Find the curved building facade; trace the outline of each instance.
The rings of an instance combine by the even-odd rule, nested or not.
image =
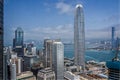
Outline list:
[[[15,39],[13,39],[13,46],[15,50],[15,53],[16,51],[19,57],[23,57],[24,56],[23,49],[23,43],[24,33],[22,29],[23,28],[18,27],[15,31]]]
[[[78,68],[79,71],[80,67],[81,67],[83,71],[85,67],[85,60],[84,56],[85,52],[85,38],[84,23],[84,19],[83,6],[81,4],[77,4],[79,5],[76,5],[75,13],[74,24],[74,48],[75,52],[74,50],[75,58],[75,64]]]
[[[15,46],[23,46],[23,33],[24,35],[22,28],[18,27],[15,32]]]

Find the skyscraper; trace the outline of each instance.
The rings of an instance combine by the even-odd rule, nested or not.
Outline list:
[[[53,59],[52,57],[53,61],[53,70],[55,71],[55,75],[56,79],[54,80],[64,80],[64,47],[63,43],[59,41],[55,41],[54,43],[53,41]]]
[[[11,80],[16,80],[16,64],[12,64],[10,65],[11,73]]]
[[[15,30],[15,39],[13,40],[14,42],[13,41],[14,45],[13,43],[14,46],[13,46],[15,50],[16,53],[17,51],[18,56],[21,56],[19,57],[23,56],[23,34],[24,34],[22,29],[19,27]]]
[[[11,58],[10,60],[13,65],[13,63],[16,64],[16,74],[20,74],[23,70],[23,59],[19,57],[14,57],[16,58]]]
[[[120,61],[107,61],[106,66],[107,64],[108,70],[108,80],[119,80],[120,78]]]
[[[45,61],[44,59],[45,63],[44,61],[44,67],[47,67],[45,68],[50,67],[52,68],[52,50],[53,40],[47,39],[45,39],[44,42],[44,55],[45,59],[44,57]]]
[[[115,48],[115,27],[112,27],[112,29],[111,33],[112,31],[111,35],[112,39],[111,40],[112,50],[116,49]]]
[[[15,31],[15,46],[18,47],[19,45],[19,47],[23,46],[23,32],[22,28],[18,27]]]
[[[3,60],[3,71],[4,69],[3,74],[3,80],[8,80],[8,69],[7,71],[8,67],[7,69],[8,61],[9,48],[8,47],[4,47]]]
[[[78,68],[79,71],[81,66],[82,70],[84,70],[85,66],[85,60],[84,56],[85,52],[85,38],[84,23],[84,19],[83,6],[81,4],[77,4],[79,5],[76,5],[75,11],[74,26],[74,48],[75,60],[75,64]]]
[[[4,79],[3,78],[3,0],[0,0],[0,80]]]
[[[115,53],[116,51],[115,57],[111,60],[113,61],[107,61],[106,66],[107,64],[108,70],[108,80],[120,80],[120,61],[118,57],[119,49],[119,38],[117,38],[116,42],[116,46]]]

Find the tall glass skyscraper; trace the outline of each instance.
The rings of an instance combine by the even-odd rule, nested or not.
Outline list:
[[[111,35],[112,39],[111,40],[112,50],[115,50],[115,27],[112,27],[112,29],[111,33],[112,31]]]
[[[52,57],[53,61],[53,70],[55,71],[55,75],[56,79],[54,80],[64,80],[64,47],[63,43],[59,41],[55,41],[54,43],[53,41],[53,59]]]
[[[116,42],[116,46],[114,50],[115,50],[115,57],[111,60],[113,61],[108,61],[107,60],[106,65],[108,69],[108,80],[120,80],[120,60],[118,56],[119,54],[118,55],[119,51],[119,38],[117,38]]]
[[[120,61],[108,61],[107,60],[106,65],[108,69],[108,80],[120,80]]]
[[[83,6],[81,4],[77,4],[79,5],[76,5],[75,13],[74,24],[74,48],[75,60],[75,64],[78,68],[79,71],[81,66],[82,70],[84,70],[85,66],[85,60],[84,56],[85,52],[85,38],[84,23],[84,19]]]
[[[15,32],[15,46],[23,46],[23,30],[19,27],[18,27]]]
[[[15,39],[13,41],[13,46],[15,50],[16,53],[17,51],[18,56],[23,56],[23,38],[24,34],[22,29],[19,27],[15,30]]]
[[[3,78],[3,0],[0,0],[0,80],[4,79]]]

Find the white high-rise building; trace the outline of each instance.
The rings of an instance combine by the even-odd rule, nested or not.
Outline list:
[[[44,54],[44,59],[45,63],[44,61],[44,67],[47,67],[45,68],[50,67],[52,68],[52,55],[53,51],[52,53],[52,47],[54,40],[49,39],[45,39],[44,42],[44,52],[43,50]]]
[[[75,11],[74,26],[74,48],[75,60],[75,64],[78,68],[79,71],[81,67],[82,70],[84,70],[85,66],[85,56],[84,58],[85,52],[85,38],[84,23],[84,19],[83,6],[81,4],[77,4],[79,5],[76,5]]]
[[[12,60],[14,58],[17,58],[17,53],[12,53],[11,56]]]
[[[62,42],[58,41],[54,41],[53,44],[53,59],[52,57],[53,61],[53,69],[55,72],[56,80],[64,80],[64,46]]]
[[[23,59],[19,57],[16,58],[15,56],[15,58],[11,58],[10,60],[11,64],[16,64],[16,74],[20,74],[23,70]]]
[[[36,56],[36,47],[32,47],[32,55]]]
[[[10,65],[11,73],[11,80],[16,80],[16,64],[12,64]]]

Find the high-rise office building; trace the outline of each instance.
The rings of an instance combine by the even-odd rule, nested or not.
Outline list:
[[[11,76],[11,80],[16,80],[16,64],[15,63],[11,63],[10,68]]]
[[[53,44],[53,59],[52,57],[53,61],[53,70],[55,71],[55,75],[56,79],[54,80],[64,80],[64,46],[62,42],[58,41],[54,41]]]
[[[13,65],[13,63],[16,64],[16,74],[21,74],[19,73],[23,72],[23,59],[19,57],[15,58],[17,57],[13,58],[10,59],[10,60]]]
[[[81,4],[77,4],[79,5],[76,5],[75,11],[74,26],[74,48],[75,60],[75,64],[78,68],[79,71],[81,66],[82,70],[84,70],[85,66],[85,60],[84,56],[85,52],[85,38],[84,23],[84,19],[83,6]]]
[[[52,50],[53,40],[47,39],[45,39],[44,42],[44,58],[45,59],[44,62],[45,60],[44,65],[45,68],[50,67],[52,67]]]
[[[18,46],[21,47],[23,46],[23,32],[22,28],[18,27],[15,31],[15,46],[18,47]]]
[[[112,39],[111,40],[111,46],[113,47],[111,47],[113,51],[115,48],[115,27],[112,27],[112,29],[111,33],[112,31],[111,35]]]
[[[13,40],[13,48],[15,48],[15,37]]]
[[[108,61],[106,64],[108,68],[108,80],[119,80],[120,78],[120,61]]]
[[[38,56],[30,55],[25,55],[23,59],[24,59],[24,71],[30,71],[34,62],[34,61],[37,57]]]
[[[22,29],[19,27],[15,30],[15,39],[14,37],[13,42],[14,40],[13,45],[15,52],[17,52],[18,56],[20,56],[20,57],[24,55],[23,51],[24,53],[23,46],[23,39],[24,35],[22,34],[24,34]]]
[[[120,80],[120,61],[118,57],[119,49],[119,38],[117,38],[116,42],[116,46],[115,53],[116,51],[115,56],[112,60],[113,61],[107,61],[106,66],[107,64],[108,70],[108,80]]]
[[[10,65],[9,67],[10,63],[10,57],[12,56],[10,56],[12,52],[11,49],[10,45],[9,47],[4,47],[3,61],[3,71],[4,69],[3,74],[3,80],[10,80]]]
[[[0,0],[0,66],[1,64],[0,69],[0,80],[4,79],[3,78],[3,65],[2,67],[3,63],[3,0]]]
[[[35,44],[29,43],[31,44],[27,44],[25,45],[24,43],[24,56],[27,55],[32,55],[36,56],[36,50],[37,50],[35,46],[33,45]]]
[[[8,48],[4,48],[3,59],[3,67],[4,65],[3,70],[4,70],[3,73],[3,80],[8,80],[8,73],[7,68],[7,64],[8,58],[7,60],[8,54]]]
[[[32,55],[36,56],[36,52],[37,48],[36,47],[32,47]]]

